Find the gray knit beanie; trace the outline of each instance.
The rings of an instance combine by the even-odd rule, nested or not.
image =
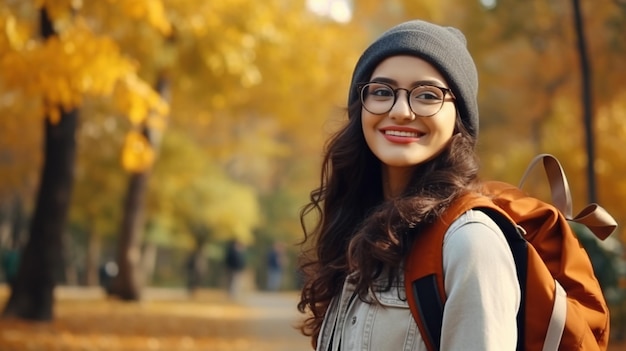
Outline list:
[[[354,70],[349,93],[348,107],[359,100],[357,85],[368,81],[377,65],[388,57],[398,55],[414,55],[427,61],[435,67],[445,78],[456,99],[456,105],[465,126],[471,135],[476,138],[478,134],[479,115],[477,102],[478,78],[476,67],[471,56],[466,47],[467,43],[465,38],[461,31],[452,27],[445,27],[419,20],[413,20],[397,25],[384,33],[366,49],[360,58]]]

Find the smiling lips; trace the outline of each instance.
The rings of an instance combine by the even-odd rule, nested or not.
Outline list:
[[[414,129],[393,129],[385,129],[381,131],[386,139],[391,142],[396,143],[411,143],[416,141],[426,133],[424,133]]]

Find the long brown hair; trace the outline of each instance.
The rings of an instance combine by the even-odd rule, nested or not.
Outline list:
[[[376,279],[384,273],[387,278],[387,290],[398,278],[399,268],[406,258],[414,235],[418,234],[420,226],[431,222],[441,214],[455,197],[472,187],[477,183],[478,163],[475,151],[476,140],[467,132],[457,115],[455,134],[440,155],[417,168],[403,194],[398,198],[388,201],[383,199],[381,163],[370,150],[364,138],[361,125],[361,106],[360,101],[349,108],[348,113],[350,117],[348,123],[331,138],[326,145],[319,187],[311,192],[310,201],[301,212],[301,221],[304,233],[303,247],[310,247],[303,252],[299,268],[305,280],[298,305],[299,311],[310,314],[300,327],[303,334],[312,337],[312,344],[316,344],[324,316],[333,297],[339,294],[348,274],[353,273],[352,280],[360,297],[364,298]],[[316,214],[315,226],[308,228],[305,223],[305,217]]]

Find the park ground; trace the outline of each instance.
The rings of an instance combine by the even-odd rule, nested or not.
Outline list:
[[[141,302],[127,303],[105,297],[99,289],[60,287],[55,292],[56,300],[54,321],[50,323],[30,323],[14,320],[0,320],[0,351],[20,351],[24,350],[41,351],[55,350],[62,351],[143,351],[156,350],[179,351],[223,351],[257,350],[288,351],[310,350],[309,340],[301,335],[294,327],[300,317],[296,309],[297,294],[293,292],[279,293],[245,293],[234,301],[220,290],[201,290],[191,297],[182,289],[147,289]],[[8,295],[7,287],[0,287],[0,301],[3,307]]]
[[[297,292],[275,293],[247,292],[234,301],[220,290],[201,290],[191,297],[183,289],[146,289],[143,300],[136,303],[127,303],[105,297],[99,288],[58,287],[55,292],[56,300],[54,321],[49,323],[31,323],[15,320],[0,319],[0,351],[149,351],[153,350],[180,351],[266,351],[288,351],[311,350],[308,339],[300,335],[294,326],[301,317],[296,310]],[[612,342],[608,351],[626,351],[626,343]],[[6,287],[0,285],[0,302],[3,307],[9,294]]]

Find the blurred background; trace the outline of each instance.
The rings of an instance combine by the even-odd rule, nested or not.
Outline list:
[[[626,219],[626,155],[624,151],[626,136],[626,1],[507,0],[439,1],[391,0],[239,0],[219,1],[177,0],[0,0],[0,250],[3,264],[0,279],[12,289],[3,313],[30,319],[51,320],[55,285],[103,287],[107,293],[129,301],[141,300],[144,287],[181,287],[192,293],[197,289],[289,291],[300,287],[296,266],[302,232],[298,213],[319,181],[323,143],[344,120],[348,86],[354,64],[367,44],[389,27],[401,21],[418,18],[458,27],[465,33],[479,71],[481,128],[479,143],[483,178],[517,183],[530,159],[537,153],[552,153],[560,159],[569,178],[576,213],[588,203],[598,202],[622,224]],[[621,227],[602,243],[580,228],[581,240],[588,249],[612,310],[615,335],[626,337],[626,271],[623,248],[626,235]],[[532,194],[546,194],[540,178],[526,186]]]

